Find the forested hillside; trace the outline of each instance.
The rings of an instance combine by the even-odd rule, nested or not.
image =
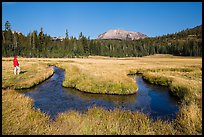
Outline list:
[[[73,57],[93,55],[98,55],[116,57],[138,57],[155,54],[171,54],[185,56],[202,56],[202,25],[196,27],[191,29],[187,29],[176,33],[152,38],[148,38],[136,40],[129,41],[123,40],[103,40],[97,39],[93,40],[84,36],[81,32],[78,38],[74,37],[69,37],[67,29],[65,34],[65,38],[61,40],[55,40],[48,34],[44,34],[43,29],[44,28],[40,28],[40,33],[36,30],[30,33],[26,36],[20,33],[11,30],[11,24],[7,21],[5,25],[5,30],[2,31],[2,56],[7,57],[12,56],[16,53],[18,56],[29,57]]]

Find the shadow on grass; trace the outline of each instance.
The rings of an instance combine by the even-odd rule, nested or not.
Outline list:
[[[20,71],[20,74],[23,74],[27,72],[28,71]]]

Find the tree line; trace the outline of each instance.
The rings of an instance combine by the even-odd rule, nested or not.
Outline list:
[[[78,38],[71,36],[70,38],[66,29],[65,38],[61,40],[53,40],[51,36],[43,33],[43,28],[40,28],[40,31],[35,30],[31,32],[26,36],[21,33],[16,32],[11,30],[11,25],[8,20],[5,24],[5,30],[2,30],[2,56],[6,57],[10,57],[15,54],[19,56],[26,57],[45,57],[49,58],[54,57],[62,58],[67,57],[74,57],[94,55],[116,57],[139,57],[156,54],[170,54],[182,56],[202,56],[202,25],[196,27],[192,29],[187,29],[173,34],[169,34],[157,37],[141,39],[137,40],[112,40],[90,39],[89,37],[85,37],[81,31]]]

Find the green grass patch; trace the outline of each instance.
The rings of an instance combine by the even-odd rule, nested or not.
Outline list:
[[[171,79],[164,76],[161,76],[155,75],[151,73],[144,73],[142,77],[142,78],[152,84],[164,86],[169,86],[170,82],[171,84]]]
[[[133,79],[130,78],[125,81],[119,81],[101,80],[101,77],[92,77],[92,75],[91,74],[87,74],[84,70],[79,68],[76,66],[69,64],[67,67],[63,66],[59,66],[65,69],[65,79],[63,82],[63,86],[66,87],[75,88],[81,91],[95,93],[114,94],[132,94],[136,93],[137,87],[137,86]]]

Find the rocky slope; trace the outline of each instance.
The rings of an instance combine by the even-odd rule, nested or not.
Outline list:
[[[113,39],[128,40],[133,40],[142,39],[147,37],[146,35],[139,32],[132,32],[124,30],[118,29],[114,30],[110,30],[104,33],[99,35],[97,39]]]

